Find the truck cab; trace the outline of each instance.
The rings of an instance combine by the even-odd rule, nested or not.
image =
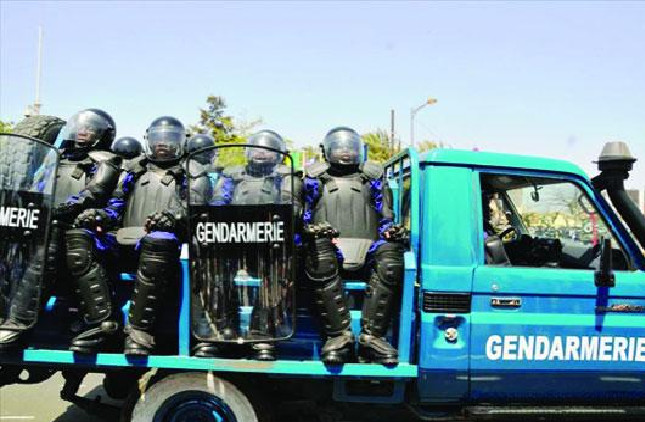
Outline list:
[[[421,403],[512,403],[616,403],[643,399],[645,395],[645,280],[642,251],[611,207],[579,167],[564,161],[504,154],[450,150],[433,150],[421,156],[421,226],[418,310],[420,315],[418,362],[419,367],[418,394]],[[611,274],[614,285],[597,283],[601,258],[602,240],[611,239]]]

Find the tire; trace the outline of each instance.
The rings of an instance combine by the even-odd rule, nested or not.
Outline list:
[[[169,420],[180,422],[188,422],[192,420],[206,421],[237,422],[258,422],[258,417],[249,399],[235,386],[231,382],[218,378],[211,373],[198,373],[178,373],[162,378],[148,387],[137,399],[131,413],[131,422],[157,422]]]
[[[21,121],[13,128],[12,133],[28,136],[44,141],[51,145],[53,145],[60,131],[66,122],[60,118],[53,116],[40,115],[36,116],[31,116],[27,117]]]

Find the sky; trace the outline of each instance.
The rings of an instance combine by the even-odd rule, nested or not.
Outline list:
[[[272,128],[299,145],[317,145],[328,129],[342,124],[363,132],[390,128],[390,110],[395,109],[395,132],[405,146],[409,140],[410,110],[432,97],[439,101],[417,113],[415,139],[436,141],[452,147],[563,158],[575,162],[593,176],[597,171],[592,163],[607,140],[625,140],[638,160],[628,186],[645,188],[645,2],[337,2],[98,2],[45,2],[0,0],[0,120],[19,121],[26,106],[34,101],[39,24],[44,30],[41,113],[67,118],[80,109],[94,107],[106,110],[116,119],[118,135],[141,137],[149,123],[160,115],[174,115],[187,125],[196,123],[208,94],[224,96],[235,119],[248,122],[262,118],[262,128]]]

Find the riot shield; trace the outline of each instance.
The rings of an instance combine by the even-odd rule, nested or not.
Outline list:
[[[15,134],[0,134],[0,322],[9,323],[18,329],[30,328],[36,321],[42,287],[46,245],[48,233],[59,157],[56,148],[37,139]]]
[[[200,342],[224,343],[229,342],[241,343],[268,342],[288,339],[294,332],[295,300],[294,232],[293,171],[289,155],[270,148],[237,144],[212,147],[196,151],[186,160],[189,188],[189,213],[191,280],[191,318],[193,335]]]

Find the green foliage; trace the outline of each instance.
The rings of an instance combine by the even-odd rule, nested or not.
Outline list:
[[[418,143],[416,147],[417,151],[420,153],[425,152],[431,149],[438,148],[439,144],[435,142],[431,141],[423,141],[419,143]]]
[[[211,95],[206,99],[206,108],[200,110],[200,122],[190,127],[190,131],[194,133],[206,133],[212,136],[217,144],[242,144],[246,142],[246,137],[235,132],[234,118],[226,113],[227,106],[223,97]],[[223,148],[219,150],[218,164],[223,166],[242,165],[246,163],[244,151],[242,148]]]
[[[0,133],[11,133],[13,128],[13,124],[12,122],[8,122],[0,121]]]
[[[322,156],[321,151],[319,146],[314,146],[308,145],[301,149],[303,156],[303,163],[304,161],[306,166],[313,158],[313,162],[319,162],[325,158]]]
[[[385,130],[379,129],[375,132],[372,132],[362,135],[363,143],[364,141],[368,148],[368,160],[383,163],[396,154],[396,150],[389,140],[388,134]]]

